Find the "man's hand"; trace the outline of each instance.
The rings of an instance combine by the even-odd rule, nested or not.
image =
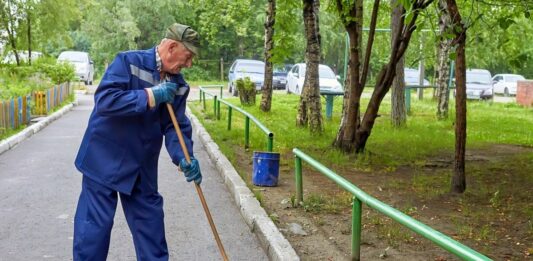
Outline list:
[[[170,82],[164,82],[150,88],[146,88],[147,93],[148,91],[149,100],[149,104],[152,108],[162,103],[171,103],[174,99],[174,98],[177,93],[177,84]]]
[[[180,169],[184,172],[187,182],[190,182],[194,180],[194,182],[199,186],[202,180],[202,175],[200,169],[199,163],[198,162],[195,158],[191,158],[191,163],[189,164],[184,157],[180,162],[179,167],[180,165]]]

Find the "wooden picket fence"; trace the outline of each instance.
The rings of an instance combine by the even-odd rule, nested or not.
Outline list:
[[[65,83],[53,87],[44,91],[34,91],[29,95],[15,98],[8,100],[0,100],[0,134],[2,134],[9,129],[16,129],[23,125],[28,124],[32,117],[48,115],[47,114],[52,110],[68,98],[71,93],[71,87],[69,83]]]

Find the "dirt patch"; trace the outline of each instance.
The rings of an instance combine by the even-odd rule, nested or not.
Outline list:
[[[531,155],[533,148],[508,145],[494,145],[487,148],[467,151],[467,191],[462,195],[448,194],[453,167],[453,154],[443,152],[438,156],[395,168],[368,169],[360,170],[354,165],[345,165],[340,168],[330,168],[369,194],[462,243],[496,260],[530,260],[533,252],[533,164]],[[282,151],[280,163],[280,179],[277,187],[252,187],[263,206],[303,260],[349,260],[351,253],[351,196],[304,162],[303,178],[305,199],[303,206],[295,207],[294,160],[292,153]],[[361,260],[457,260],[458,258],[363,204]],[[252,163],[251,153],[236,146],[234,150],[239,173],[249,173],[243,178],[251,184]],[[290,228],[295,225],[302,227],[304,235],[299,235]],[[326,166],[330,166],[324,159],[320,159]]]

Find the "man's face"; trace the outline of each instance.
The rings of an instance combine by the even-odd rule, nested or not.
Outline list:
[[[161,54],[161,56],[163,67],[163,71],[169,73],[174,74],[178,74],[182,68],[188,68],[192,66],[192,61],[194,54],[189,50],[181,43],[175,41],[171,41],[168,45],[166,49],[166,53]]]

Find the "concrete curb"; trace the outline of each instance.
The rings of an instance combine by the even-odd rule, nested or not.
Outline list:
[[[193,128],[207,149],[208,155],[215,164],[217,170],[224,180],[225,185],[233,196],[235,201],[239,207],[242,215],[246,223],[259,239],[260,243],[267,253],[270,260],[300,260],[295,251],[288,241],[281,233],[276,226],[268,216],[266,212],[261,206],[250,190],[229,161],[222,153],[219,149],[218,145],[213,141],[205,129],[187,107],[187,114],[191,121]]]
[[[46,117],[42,120],[24,129],[20,132],[0,142],[0,154],[5,152],[16,146],[21,142],[29,138],[44,128],[52,122],[56,120],[72,109],[77,104],[77,100],[72,103],[65,106],[59,110],[50,115]]]

